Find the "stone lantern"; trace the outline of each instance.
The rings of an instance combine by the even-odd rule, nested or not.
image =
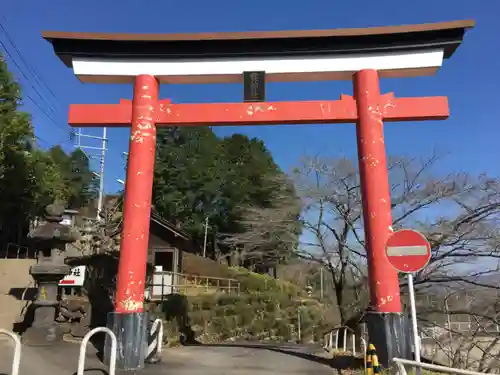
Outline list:
[[[46,207],[45,216],[45,223],[41,225],[29,233],[28,237],[33,241],[38,253],[38,263],[30,268],[30,273],[37,284],[37,293],[35,301],[33,301],[34,319],[32,324],[23,335],[23,341],[29,345],[48,345],[62,340],[63,330],[55,323],[56,311],[59,305],[58,288],[59,281],[70,272],[71,267],[65,264],[65,256],[66,244],[74,242],[79,239],[79,232],[72,227],[62,224],[65,208],[57,204],[51,204]]]

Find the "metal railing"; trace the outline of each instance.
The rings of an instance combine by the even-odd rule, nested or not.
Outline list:
[[[340,346],[341,351],[346,352],[348,351],[348,337],[350,333],[352,351],[352,355],[356,357],[356,342],[361,342],[362,344],[362,350],[366,353],[366,342],[363,337],[359,337],[358,341],[356,339],[356,332],[349,327],[345,326],[340,326],[332,329],[324,334],[324,350],[334,350],[339,351],[339,333],[343,331],[343,344],[344,345]]]
[[[411,360],[397,358],[393,358],[393,362],[396,364],[398,371],[398,375],[407,375],[407,372],[405,366],[406,365],[417,368],[420,368],[436,372],[457,374],[466,375],[486,375],[487,373],[478,372],[461,369],[443,366],[432,364],[418,362]]]
[[[104,327],[97,327],[88,332],[84,337],[81,343],[78,362],[78,366],[77,375],[84,375],[85,367],[86,351],[88,343],[91,337],[95,334],[99,332],[103,332],[107,334],[111,339],[111,347],[109,369],[109,375],[115,375],[116,369],[117,343],[116,335],[108,328]]]
[[[19,373],[20,362],[21,356],[22,347],[21,346],[21,342],[18,336],[14,333],[10,331],[4,329],[0,329],[0,335],[3,335],[2,334],[7,336],[11,339],[14,344],[14,351],[11,368],[11,375],[18,375]]]
[[[196,290],[198,292],[202,291],[207,293],[214,292],[223,292],[229,294],[240,294],[240,282],[235,279],[193,275],[164,271],[165,272],[154,273],[152,281],[147,283],[146,290],[146,294],[149,300],[162,300],[164,296],[176,293],[183,294],[187,294],[191,291]],[[154,278],[161,278],[161,282],[155,282]]]
[[[4,248],[1,249],[0,254],[0,258],[9,259],[36,259],[37,257],[36,251],[26,246],[19,245],[14,243],[7,243]]]

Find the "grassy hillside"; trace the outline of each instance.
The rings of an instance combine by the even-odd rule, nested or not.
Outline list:
[[[205,343],[211,343],[237,339],[282,341],[297,340],[298,315],[300,310],[301,333],[302,341],[318,340],[326,329],[336,323],[330,318],[333,314],[330,308],[307,296],[302,289],[292,283],[279,281],[267,276],[254,273],[242,268],[229,268],[210,260],[194,256],[183,258],[183,272],[194,275],[237,279],[240,284],[240,294],[216,293],[206,293],[202,291],[197,295],[182,296],[174,295],[160,305],[153,308],[155,314],[164,319],[168,343],[175,346],[181,336],[190,341],[197,341]]]

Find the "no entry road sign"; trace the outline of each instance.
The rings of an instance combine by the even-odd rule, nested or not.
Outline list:
[[[430,245],[426,238],[418,231],[408,229],[404,229],[395,232],[388,238],[385,249],[388,260],[394,268],[400,272],[405,273],[412,273],[421,270],[429,261],[431,256]]]

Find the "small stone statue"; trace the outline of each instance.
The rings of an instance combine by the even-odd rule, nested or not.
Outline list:
[[[51,204],[46,207],[45,218],[45,223],[36,228],[27,235],[34,242],[38,252],[38,263],[30,268],[30,273],[38,286],[36,298],[33,302],[34,312],[34,319],[32,324],[23,335],[23,340],[26,344],[38,346],[50,345],[61,340],[63,332],[56,322],[56,311],[59,306],[58,289],[59,281],[70,272],[71,267],[64,263],[66,244],[77,241],[80,233],[74,228],[61,224],[64,212],[64,207],[57,204]]]

